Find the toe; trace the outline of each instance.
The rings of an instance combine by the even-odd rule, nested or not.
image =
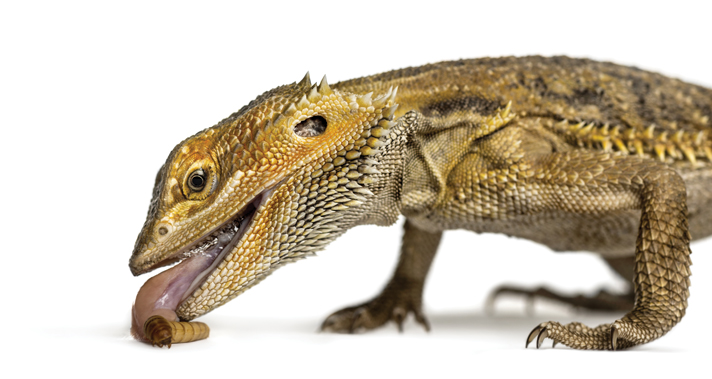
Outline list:
[[[537,326],[529,333],[529,334],[526,341],[525,348],[527,348],[530,343],[534,340],[545,327],[545,324],[541,324]]]
[[[618,336],[619,338],[619,332],[615,325],[614,324],[611,328],[611,347],[610,345],[611,350],[615,351],[617,348]]]
[[[539,349],[544,341],[548,336],[549,335],[548,331],[546,327],[544,327],[539,333],[537,337],[537,349]]]

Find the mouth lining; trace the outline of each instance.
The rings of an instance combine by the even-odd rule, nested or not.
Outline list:
[[[254,215],[264,199],[264,195],[260,194],[251,201],[238,215],[217,228],[217,230],[197,242],[197,246],[182,254],[188,259],[196,256],[205,257],[206,261],[201,265],[205,268],[200,269],[187,290],[182,294],[179,304],[183,302],[195,292],[195,290],[201,286],[210,273],[212,273],[219,264],[241,239],[250,225]]]
[[[243,231],[245,228],[241,225],[245,219],[250,218],[256,209],[255,203],[259,203],[261,195],[260,195],[251,202],[236,216],[232,218],[218,227],[211,233],[195,242],[192,247],[180,253],[177,259],[182,261],[197,255],[210,255],[211,250],[218,250],[222,251],[234,238],[238,232]]]
[[[197,290],[224,259],[227,254],[237,245],[249,227],[258,209],[267,199],[271,193],[271,188],[258,195],[241,210],[238,214],[216,228],[210,233],[184,248],[165,261],[180,262],[169,270],[175,270],[175,274],[171,275],[172,279],[166,285],[160,296],[156,299],[153,307],[154,311],[160,309],[167,309],[173,311]]]

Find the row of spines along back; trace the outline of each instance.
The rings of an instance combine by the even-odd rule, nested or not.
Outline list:
[[[651,125],[644,130],[637,130],[632,128],[621,130],[620,126],[610,127],[610,124],[599,125],[592,123],[581,122],[573,124],[565,120],[554,124],[554,130],[564,135],[575,142],[579,147],[594,148],[599,148],[605,151],[620,151],[641,156],[651,155],[664,162],[668,158],[675,160],[685,159],[693,164],[697,163],[697,158],[705,158],[712,163],[712,148],[706,131],[692,132],[681,130],[673,132],[657,129],[655,125]]]

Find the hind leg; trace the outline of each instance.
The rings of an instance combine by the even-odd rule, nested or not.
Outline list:
[[[592,296],[581,295],[569,296],[558,293],[545,287],[541,287],[534,289],[529,289],[512,286],[501,286],[494,290],[489,297],[487,307],[490,312],[494,309],[494,304],[499,296],[511,294],[522,295],[526,296],[530,302],[537,298],[544,298],[553,300],[579,308],[598,311],[628,311],[633,308],[634,300],[634,292],[631,285],[624,294],[615,294],[602,289],[596,294]],[[622,258],[612,258],[604,259],[612,269],[622,277],[628,281],[632,281],[634,273],[634,256]]]
[[[536,339],[537,348],[547,338],[570,347],[580,349],[606,349],[615,350],[643,344],[659,338],[673,328],[684,316],[689,295],[690,237],[688,226],[685,183],[674,170],[655,161],[636,158],[580,152],[570,152],[562,154],[551,154],[552,159],[543,165],[542,173],[534,175],[545,183],[559,184],[557,188],[571,189],[563,184],[576,188],[576,196],[559,196],[557,206],[564,208],[593,203],[597,206],[596,211],[613,211],[627,208],[640,209],[641,215],[635,249],[635,259],[633,280],[635,295],[634,307],[619,320],[592,328],[586,327],[579,323],[564,325],[557,322],[545,322],[535,327],[526,340],[527,345]],[[630,202],[609,202],[604,199],[617,199],[634,200]],[[622,190],[615,197],[608,194],[614,189]],[[570,179],[579,180],[582,176],[586,179],[576,184]],[[625,271],[625,265],[620,263],[619,268]]]

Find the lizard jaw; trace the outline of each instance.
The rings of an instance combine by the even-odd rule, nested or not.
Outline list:
[[[192,295],[203,283],[229,252],[233,250],[250,227],[254,218],[261,206],[267,202],[277,186],[273,186],[260,193],[235,216],[219,226],[209,233],[156,265],[150,269],[181,261],[177,265],[149,279],[138,292],[134,305],[132,328],[134,335],[144,340],[142,324],[153,315],[160,315],[171,321],[178,321],[176,310],[180,304]]]
[[[177,283],[171,283],[167,291],[171,290],[173,286],[184,287],[190,280],[190,285],[183,291],[178,304],[186,299],[198,288],[202,285],[206,278],[235,246],[240,240],[250,225],[257,210],[263,201],[264,197],[261,193],[251,202],[235,217],[220,226],[212,233],[193,244],[194,247],[189,250],[183,252],[184,261],[190,260],[194,257],[200,257],[194,259],[200,261],[196,266],[194,272],[198,275],[188,275],[184,278],[178,278]]]
[[[254,217],[261,205],[267,201],[273,191],[274,187],[261,192],[235,216],[215,229],[210,233],[178,252],[174,257],[181,260],[180,265],[185,264],[190,267],[189,272],[185,272],[170,283],[166,290],[166,294],[171,293],[174,297],[172,302],[175,308],[194,293],[203,283],[211,272],[220,264],[225,257],[239,242],[251,224]]]

